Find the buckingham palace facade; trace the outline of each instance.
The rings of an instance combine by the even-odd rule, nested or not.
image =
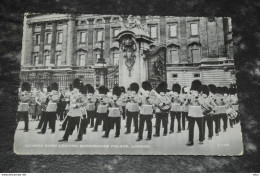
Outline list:
[[[32,87],[40,88],[47,87],[52,82],[58,82],[61,88],[67,87],[75,77],[81,78],[84,83],[97,84],[98,75],[95,71],[95,65],[101,56],[105,59],[107,70],[107,86],[112,87],[117,84],[120,84],[119,79],[125,79],[119,75],[119,62],[122,58],[120,44],[115,38],[120,32],[126,21],[129,23],[139,23],[145,27],[150,42],[148,46],[152,49],[160,44],[164,44],[166,48],[166,73],[169,86],[176,82],[183,86],[189,86],[193,79],[199,79],[206,84],[215,84],[219,86],[228,86],[232,83],[235,83],[235,75],[233,53],[232,30],[231,19],[224,17],[183,17],[161,16],[101,15],[83,15],[61,14],[26,14],[24,20],[23,38],[21,64],[21,82],[27,81],[32,84]]]

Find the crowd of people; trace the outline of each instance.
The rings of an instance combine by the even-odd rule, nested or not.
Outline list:
[[[180,133],[184,130],[188,130],[189,134],[187,146],[194,146],[194,126],[196,121],[199,131],[199,144],[202,144],[205,139],[206,123],[208,130],[208,140],[212,140],[214,132],[217,137],[220,131],[226,132],[229,123],[230,129],[239,122],[238,109],[238,101],[235,86],[227,87],[218,87],[213,84],[203,85],[200,80],[194,80],[189,87],[182,87],[177,83],[173,84],[170,91],[166,82],[162,82],[153,88],[149,81],[145,81],[140,85],[132,82],[128,88],[116,86],[110,91],[107,87],[101,86],[95,89],[92,85],[88,84],[84,85],[80,79],[76,78],[67,90],[59,90],[59,85],[55,82],[45,89],[41,90],[31,89],[30,83],[24,82],[19,93],[20,100],[17,115],[17,122],[24,120],[24,132],[29,131],[29,119],[39,120],[37,128],[39,134],[45,134],[47,127],[51,129],[51,133],[55,133],[56,121],[59,120],[63,122],[59,131],[64,131],[63,138],[57,141],[62,142],[67,142],[73,133],[77,133],[77,137],[74,141],[82,141],[87,132],[87,128],[93,128],[92,132],[97,132],[100,125],[104,133],[103,138],[108,138],[111,130],[115,130],[115,138],[120,137],[122,129],[121,126],[121,120],[125,120],[125,129],[124,136],[131,133],[132,126],[134,126],[133,133],[136,133],[137,141],[143,140],[143,133],[147,130],[147,136],[146,140],[150,140],[154,137],[160,137],[160,132],[163,131],[163,136],[171,135],[175,132]],[[177,121],[177,129],[174,128],[175,118]],[[152,118],[155,118],[155,124],[152,124]],[[155,127],[155,132],[152,136],[153,127]],[[188,127],[184,126],[188,120]],[[220,127],[223,122],[223,128]]]

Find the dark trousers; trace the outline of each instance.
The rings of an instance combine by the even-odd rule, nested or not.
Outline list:
[[[228,118],[226,113],[222,113],[224,114],[219,114],[220,117],[219,118],[223,120],[223,129],[225,132],[227,128]]]
[[[97,118],[95,123],[94,130],[97,131],[98,130],[98,126],[101,125],[102,121],[103,123],[102,130],[105,131],[106,129],[106,122],[108,115],[108,113],[97,113]]]
[[[218,114],[214,114],[212,117],[215,124],[215,132],[216,134],[219,133],[220,123],[220,119]]]
[[[67,127],[65,131],[65,133],[63,137],[63,139],[68,140],[70,134],[71,135],[72,135],[74,130],[76,126],[78,127],[78,131],[81,131],[80,130],[79,128],[81,117],[77,116],[78,117],[70,117],[69,115]],[[78,138],[82,137],[82,134],[79,132],[78,134]]]
[[[16,115],[17,120],[16,118],[17,122],[18,122],[22,120],[23,118],[24,124],[24,130],[28,130],[29,120],[28,116],[28,112],[26,111],[24,112],[17,112],[17,117]]]
[[[87,117],[88,115],[87,119],[88,117],[88,122],[90,123],[90,127],[94,127],[94,121],[95,115],[95,111],[87,111]]]
[[[233,128],[233,126],[235,123],[235,119],[229,119],[229,123],[231,128]]]
[[[88,123],[88,118],[87,120],[86,115],[82,115],[84,116],[80,117],[79,124],[78,135],[78,139],[82,139],[83,134],[86,134],[87,130],[86,131]]]
[[[120,135],[121,121],[121,117],[107,117],[106,125],[106,129],[105,136],[109,136],[110,130],[113,129],[114,129],[114,125],[116,125],[116,129],[115,136],[119,137],[118,136]]]
[[[185,130],[186,124],[186,120],[188,116],[188,112],[182,112],[182,130]]]
[[[37,128],[40,128],[38,129],[42,128],[46,114],[45,110],[44,112],[43,110],[42,113],[41,118],[38,124]]]
[[[208,132],[208,137],[211,138],[212,138],[213,134],[213,119],[212,115],[207,115],[203,117],[203,138],[205,141],[205,128],[207,122]]]
[[[122,117],[125,121],[126,115],[126,107],[124,106],[122,106]]]
[[[168,131],[168,113],[156,113],[156,132],[155,134],[159,136],[160,136],[160,133],[161,121],[164,129],[164,135],[166,135]]]
[[[126,125],[127,127],[127,132],[131,132],[131,125],[133,119],[133,121],[135,130],[134,131],[134,132],[138,132],[138,116],[139,112],[129,112],[128,110],[127,116],[128,114],[127,119]]]
[[[49,122],[49,127],[51,128],[52,132],[55,132],[56,120],[56,112],[45,112],[45,114],[44,123],[41,131],[43,132],[41,133],[45,133],[46,131],[47,125]]]
[[[62,128],[60,129],[65,130],[66,129],[70,116],[66,116],[66,117],[62,124]]]
[[[145,122],[146,122],[148,133],[147,138],[150,138],[151,140],[152,132],[152,119],[153,115],[144,115],[140,114],[139,125],[139,133],[138,137],[142,139],[143,139],[143,135],[144,127]]]
[[[176,117],[178,124],[178,131],[181,131],[181,112],[170,111],[172,112],[170,112],[171,120],[170,127],[170,131],[174,132],[174,125],[175,117]]]
[[[189,120],[189,142],[193,143],[194,142],[193,138],[194,140],[194,130],[195,120],[197,124],[199,129],[199,141],[203,141],[203,117],[197,118],[199,117],[193,118],[195,117],[190,117]]]
[[[65,116],[65,110],[60,110],[56,113],[58,113],[59,120],[63,120]]]

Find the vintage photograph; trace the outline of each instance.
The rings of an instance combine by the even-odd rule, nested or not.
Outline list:
[[[26,13],[24,18],[19,97],[19,104],[16,116],[17,126],[14,143],[14,152],[21,155],[54,154],[129,155],[205,155],[228,156],[243,155],[243,148],[237,92],[233,52],[232,29],[232,19],[228,17],[190,17],[156,16],[110,15],[76,14],[48,14]]]

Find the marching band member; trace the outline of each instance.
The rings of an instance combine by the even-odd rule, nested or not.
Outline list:
[[[52,132],[51,131],[52,135],[55,131],[56,121],[57,116],[56,115],[57,107],[57,103],[59,100],[60,96],[58,90],[58,84],[55,82],[51,84],[51,91],[47,98],[49,99],[45,114],[45,117],[43,126],[41,130],[42,131],[37,133],[41,134],[45,134],[48,122]]]
[[[73,92],[70,97],[70,105],[68,115],[67,113],[68,118],[68,122],[67,127],[64,134],[62,139],[58,140],[58,142],[67,142],[70,134],[71,135],[72,135],[74,130],[77,125],[79,131],[80,129],[79,127],[81,119],[83,118],[82,115],[82,109],[80,109],[86,105],[85,98],[80,92],[80,88],[82,87],[82,81],[78,78],[77,78],[73,80]],[[83,137],[79,135],[80,134],[79,132],[76,140],[77,141],[79,141],[80,137]]]
[[[40,107],[41,107],[42,114],[40,120],[36,129],[41,129],[44,122],[44,120],[46,117],[46,110],[48,103],[49,99],[47,98],[47,94],[51,92],[51,89],[49,85],[47,88],[48,89],[44,88],[42,93],[40,95],[37,101],[37,105]]]
[[[229,89],[230,99],[230,105],[232,108],[232,109],[236,111],[237,114],[238,110],[238,100],[236,96],[236,91],[234,87],[230,87]],[[235,124],[236,119],[229,119],[231,129],[232,127],[233,129],[233,125]],[[236,118],[238,118],[237,116]]]
[[[223,88],[221,87],[217,87],[214,101],[217,106],[218,106],[216,110],[217,119],[219,122],[219,131],[221,131],[220,126],[220,120],[222,119],[224,123],[223,124],[223,131],[226,132],[227,124],[226,105],[226,103],[223,96]]]
[[[182,130],[185,130],[186,123],[186,119],[188,122],[188,111],[189,107],[188,106],[184,104],[187,99],[188,99],[188,95],[189,89],[187,86],[184,86],[182,89],[182,94],[180,95],[181,105],[182,113],[181,111],[182,121]]]
[[[121,97],[120,97],[122,101],[121,105],[122,109],[122,117],[125,121],[126,115],[126,107],[127,97],[125,87],[122,86],[120,87],[121,91]]]
[[[215,124],[215,133],[217,137],[219,134],[220,124],[220,120],[217,113],[216,114],[217,108],[217,104],[215,102],[216,92],[217,88],[214,84],[210,84],[208,85],[210,93],[209,96],[209,98],[212,103],[213,101],[215,105],[213,111],[212,118]]]
[[[169,98],[171,98],[171,106],[170,113],[171,119],[170,130],[170,134],[174,132],[174,125],[175,117],[176,117],[178,124],[178,129],[177,133],[180,133],[181,131],[181,101],[179,95],[181,90],[181,86],[177,83],[172,85],[172,89],[173,95]]]
[[[68,122],[69,118],[70,118],[67,114],[70,108],[70,98],[73,93],[73,88],[72,83],[71,85],[70,83],[69,90],[64,93],[64,99],[63,99],[66,103],[65,111],[64,113],[64,117],[65,117],[61,126],[63,126],[58,130],[63,131],[66,129]]]
[[[152,126],[153,110],[153,106],[155,102],[156,97],[151,95],[153,94],[151,93],[152,89],[152,86],[149,81],[144,81],[143,83],[142,81],[142,86],[140,90],[142,94],[141,101],[140,113],[139,124],[139,132],[138,137],[136,141],[141,141],[143,138],[144,124],[146,121],[148,132],[146,140],[151,140],[152,136]]]
[[[141,100],[138,94],[137,94],[139,90],[139,85],[136,83],[131,83],[130,86],[131,95],[128,98],[128,103],[126,104],[127,114],[127,119],[126,123],[127,129],[125,133],[126,134],[132,133],[131,132],[131,126],[132,120],[133,120],[135,131],[134,129],[134,133],[138,133],[138,121],[139,107],[139,103],[141,103]]]
[[[36,91],[35,87],[31,93],[31,98],[29,102],[29,108],[28,112],[30,117],[32,118],[30,119],[36,120],[36,104],[35,100],[37,96],[37,89]]]
[[[194,145],[193,138],[194,140],[194,128],[195,120],[197,124],[199,129],[199,144],[203,144],[203,127],[202,129],[203,121],[203,115],[201,107],[202,102],[201,101],[199,98],[199,94],[201,93],[202,85],[202,84],[199,80],[195,80],[192,82],[191,89],[191,95],[187,102],[189,105],[189,110],[188,114],[189,118],[189,140],[187,144],[185,145],[190,146]]]
[[[60,121],[62,121],[64,119],[65,115],[65,111],[67,103],[65,96],[66,91],[69,91],[65,89],[66,90],[62,90],[60,93],[60,99],[57,105],[58,109],[57,108],[57,113]]]
[[[120,133],[121,121],[121,110],[122,112],[121,105],[121,98],[120,100],[121,93],[121,89],[119,86],[115,86],[112,91],[113,97],[110,99],[109,104],[109,109],[108,107],[109,113],[106,122],[106,130],[105,134],[101,137],[106,138],[108,138],[111,129],[114,129],[114,125],[116,125],[116,127],[115,138],[119,137]]]
[[[42,109],[41,105],[36,103],[36,119],[37,121],[41,119],[42,113]],[[37,94],[36,99],[40,99],[41,95],[42,97],[42,93],[39,89],[39,91],[37,91]]]
[[[95,94],[94,95],[95,91],[95,90],[93,86],[91,85],[86,85],[87,89],[87,104],[86,109],[87,111],[88,121],[90,124],[90,128],[93,128],[94,126],[94,121],[96,110],[96,109],[95,105],[97,100]]]
[[[30,94],[31,88],[30,83],[24,82],[21,87],[21,92],[19,92],[19,100],[20,100],[17,113],[17,122],[18,122],[22,119],[23,119],[25,124],[24,127],[24,132],[28,132],[28,126],[29,120],[28,116],[29,102],[31,98],[31,92]]]
[[[212,112],[214,108],[214,102],[208,97],[209,95],[209,89],[207,85],[202,85],[202,95],[200,97],[202,102],[203,102],[202,106],[203,116],[204,114],[203,121],[203,138],[205,141],[205,128],[207,122],[208,132],[208,139],[211,140],[213,135],[213,121]]]
[[[108,114],[108,107],[109,99],[107,95],[108,91],[108,88],[104,86],[100,86],[98,89],[99,94],[96,102],[97,110],[97,117],[94,128],[92,131],[94,132],[98,131],[98,126],[103,122],[102,132],[103,131],[105,131],[106,126],[106,122]]]
[[[79,126],[77,139],[74,141],[82,141],[83,135],[84,133],[85,135],[87,131],[86,130],[88,124],[87,111],[86,113],[87,101],[87,86],[84,86],[83,82],[80,87],[80,92],[82,97],[81,100],[83,101],[85,101],[81,104],[80,109],[82,113],[82,115],[79,122]]]
[[[170,108],[170,102],[171,104],[170,98],[166,95],[167,89],[167,84],[166,82],[162,82],[157,86],[156,91],[159,95],[157,95],[157,99],[155,100],[155,104],[156,110],[155,108],[156,114],[156,131],[154,135],[152,136],[157,137],[161,136],[160,135],[160,131],[161,121],[164,129],[163,136],[166,136],[168,131],[168,112]]]

